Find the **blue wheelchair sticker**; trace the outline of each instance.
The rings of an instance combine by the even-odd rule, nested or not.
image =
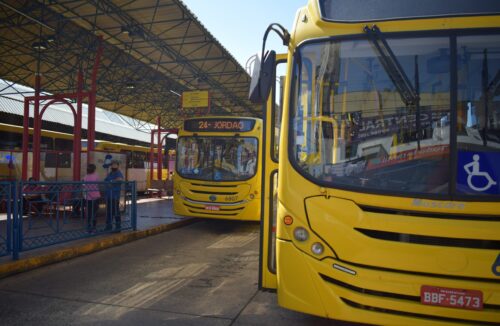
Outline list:
[[[500,179],[500,166],[498,163],[500,160],[500,153],[486,152],[471,152],[459,151],[458,155],[457,178],[457,190],[462,193],[473,194],[500,194]]]
[[[496,259],[492,266],[492,271],[494,275],[499,276],[500,276],[500,254],[499,254]]]

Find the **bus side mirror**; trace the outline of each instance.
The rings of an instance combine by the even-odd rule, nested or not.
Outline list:
[[[249,93],[249,99],[252,103],[257,104],[262,104],[266,102],[274,82],[274,72],[276,59],[276,55],[275,51],[270,51],[265,54],[262,65],[258,59],[255,62],[254,70],[252,76]]]

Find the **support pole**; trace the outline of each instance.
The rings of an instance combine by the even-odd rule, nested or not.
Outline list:
[[[80,69],[78,73],[77,90],[77,103],[76,116],[74,128],[73,147],[74,158],[73,173],[73,181],[79,181],[81,173],[81,138],[82,116],[83,88],[83,74]]]
[[[40,98],[39,100],[41,85],[41,77],[38,73],[35,77],[35,87],[34,120],[33,143],[33,164],[32,177],[39,182],[40,178],[40,149],[41,131],[42,123],[40,117]]]
[[[154,169],[153,171],[154,153],[154,137],[155,129],[151,130],[151,140],[150,144],[149,163],[149,179],[151,183],[153,181],[153,177]]]
[[[28,172],[28,157],[29,135],[29,105],[30,101],[26,98],[24,101],[24,108],[23,127],[23,131],[22,154],[22,181],[27,181],[28,177],[27,178]]]
[[[158,143],[158,147],[157,166],[157,180],[162,180],[162,148],[161,129],[161,116],[158,116],[157,120],[158,128],[158,133],[157,137]]]
[[[91,89],[89,93],[88,117],[87,138],[87,163],[93,163],[93,155],[95,139],[95,114],[96,102],[97,80],[97,75],[100,62],[100,58],[102,54],[103,50],[102,41],[102,35],[99,38],[99,46],[96,55],[91,78]]]

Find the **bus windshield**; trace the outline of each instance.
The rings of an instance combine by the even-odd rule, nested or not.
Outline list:
[[[456,36],[456,47],[451,47],[453,36],[392,36],[385,39],[388,49],[378,49],[368,36],[341,40],[326,40],[305,43],[297,49],[294,61],[293,90],[290,125],[290,159],[297,170],[312,181],[328,186],[361,191],[375,191],[401,195],[416,194],[430,195],[495,196],[500,195],[500,168],[497,163],[500,158],[500,35],[490,34]],[[392,58],[383,54],[393,52]]]
[[[180,176],[186,178],[209,181],[236,181],[247,180],[255,175],[257,167],[258,139],[250,137],[182,137],[178,139],[177,156],[177,170]]]

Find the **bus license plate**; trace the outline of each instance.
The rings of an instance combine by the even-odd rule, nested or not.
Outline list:
[[[481,291],[475,290],[468,290],[445,288],[424,285],[421,288],[421,304],[440,306],[477,310],[483,310],[483,296]]]
[[[205,210],[215,211],[219,211],[220,209],[220,207],[219,206],[211,205],[206,205],[205,208]]]

